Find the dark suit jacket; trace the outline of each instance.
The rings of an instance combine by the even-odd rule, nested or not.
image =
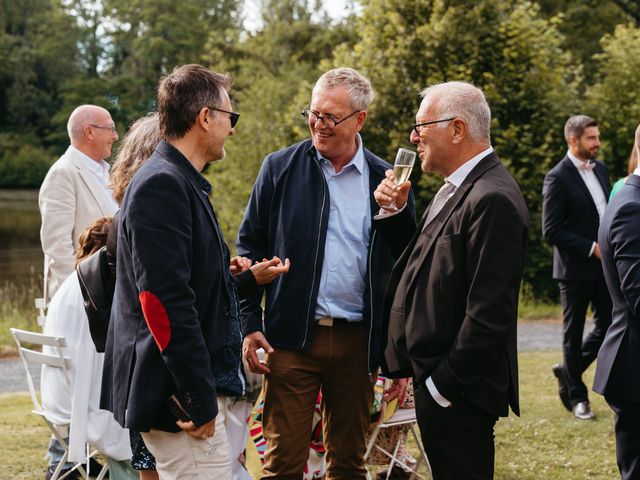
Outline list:
[[[598,354],[593,390],[601,394],[617,399],[640,402],[640,383],[639,379],[640,365],[640,176],[630,175],[621,190],[613,197],[604,214],[598,236],[603,268],[606,282],[613,301],[612,323],[607,332],[603,343]]]
[[[174,417],[166,407],[166,401],[174,393],[182,394],[187,411],[198,426],[217,416],[216,389],[213,371],[221,360],[235,303],[235,294],[227,279],[228,253],[201,178],[185,157],[171,145],[161,141],[152,155],[136,174],[127,190],[121,209],[121,221],[118,234],[116,286],[105,355],[105,370],[103,377],[102,406],[112,411],[117,421],[127,427],[142,431],[155,428],[167,431],[178,431]]]
[[[375,226],[395,254],[404,250],[393,270],[386,295],[385,314],[389,319],[386,358],[387,373],[394,377],[415,376],[420,383],[431,375],[438,392],[454,403],[463,399],[495,415],[508,415],[508,404],[519,415],[516,332],[518,299],[528,227],[528,212],[522,195],[516,183],[494,153],[480,161],[430,224],[421,233],[427,211],[417,229],[410,216],[405,213],[375,221]],[[402,285],[404,271],[419,235],[427,235],[427,244],[419,256],[420,268]],[[406,289],[404,306],[392,305],[398,287]]]
[[[546,241],[553,246],[553,278],[557,280],[577,281],[592,280],[602,274],[600,262],[595,256],[588,257],[594,241],[597,241],[598,229],[600,219],[594,202],[579,172],[566,155],[545,177],[543,187],[542,233]],[[610,193],[610,184],[606,166],[597,160],[594,172],[603,190],[604,195],[607,200]]]

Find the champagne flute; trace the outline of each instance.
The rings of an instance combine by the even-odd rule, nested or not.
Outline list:
[[[396,157],[394,164],[394,183],[399,186],[403,184],[408,180],[415,162],[416,152],[403,148],[399,148]],[[395,204],[395,199],[388,207],[384,207],[388,210],[398,210]]]

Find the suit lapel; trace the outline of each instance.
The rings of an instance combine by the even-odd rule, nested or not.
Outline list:
[[[563,164],[567,171],[569,176],[574,183],[582,192],[586,198],[588,202],[592,207],[597,215],[597,208],[593,199],[593,198],[580,174],[580,173],[571,160],[566,155],[565,158],[562,160]],[[603,187],[603,191],[605,190]]]
[[[605,168],[600,163],[596,163],[596,166],[594,170],[599,183],[604,193],[606,199],[608,199],[610,194],[610,184],[606,174]]]
[[[422,265],[437,239],[453,213],[466,196],[476,180],[488,170],[497,166],[499,161],[494,152],[480,162],[468,175],[463,182],[445,204],[442,209],[431,222],[422,230],[428,212],[431,207],[433,200],[429,205],[424,214],[418,227],[417,234],[411,244],[411,250],[412,252],[419,235],[426,235],[425,243],[417,260],[417,265]],[[410,289],[418,274],[420,268],[416,268],[409,280],[407,288]]]
[[[80,177],[87,187],[90,193],[95,200],[103,216],[108,217],[112,216],[114,214],[113,205],[109,204],[104,194],[103,195],[104,188],[90,171],[85,162],[85,159],[80,156],[74,149],[70,147],[65,154],[69,155],[70,162],[79,170]]]

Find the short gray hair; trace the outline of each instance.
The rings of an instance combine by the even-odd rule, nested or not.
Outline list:
[[[103,110],[108,113],[108,111],[102,107],[94,105],[86,104],[87,105],[82,105],[75,108],[69,117],[67,124],[67,130],[70,140],[72,141],[81,139],[83,135],[84,127],[96,121],[96,113]]]
[[[340,67],[328,71],[319,78],[313,88],[313,93],[319,90],[345,86],[351,98],[353,108],[357,110],[366,110],[368,106],[372,101],[374,97],[370,81],[354,69],[346,67]]]
[[[471,83],[458,81],[454,81],[433,85],[424,89],[420,94],[427,102],[433,102],[433,106],[438,116],[443,118],[448,117],[463,118],[467,123],[469,130],[469,137],[476,142],[490,142],[491,112],[483,92]],[[445,127],[446,123],[440,123],[439,127]]]
[[[564,136],[566,141],[569,142],[569,138],[573,136],[579,139],[583,134],[586,128],[591,127],[598,127],[598,122],[591,117],[584,115],[576,115],[569,118],[566,123],[564,129]]]

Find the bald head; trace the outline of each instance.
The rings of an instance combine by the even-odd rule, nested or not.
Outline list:
[[[71,144],[76,148],[94,160],[99,161],[109,157],[111,153],[111,144],[119,138],[115,130],[115,125],[109,112],[102,107],[94,105],[81,105],[72,112],[67,123],[67,129]]]

